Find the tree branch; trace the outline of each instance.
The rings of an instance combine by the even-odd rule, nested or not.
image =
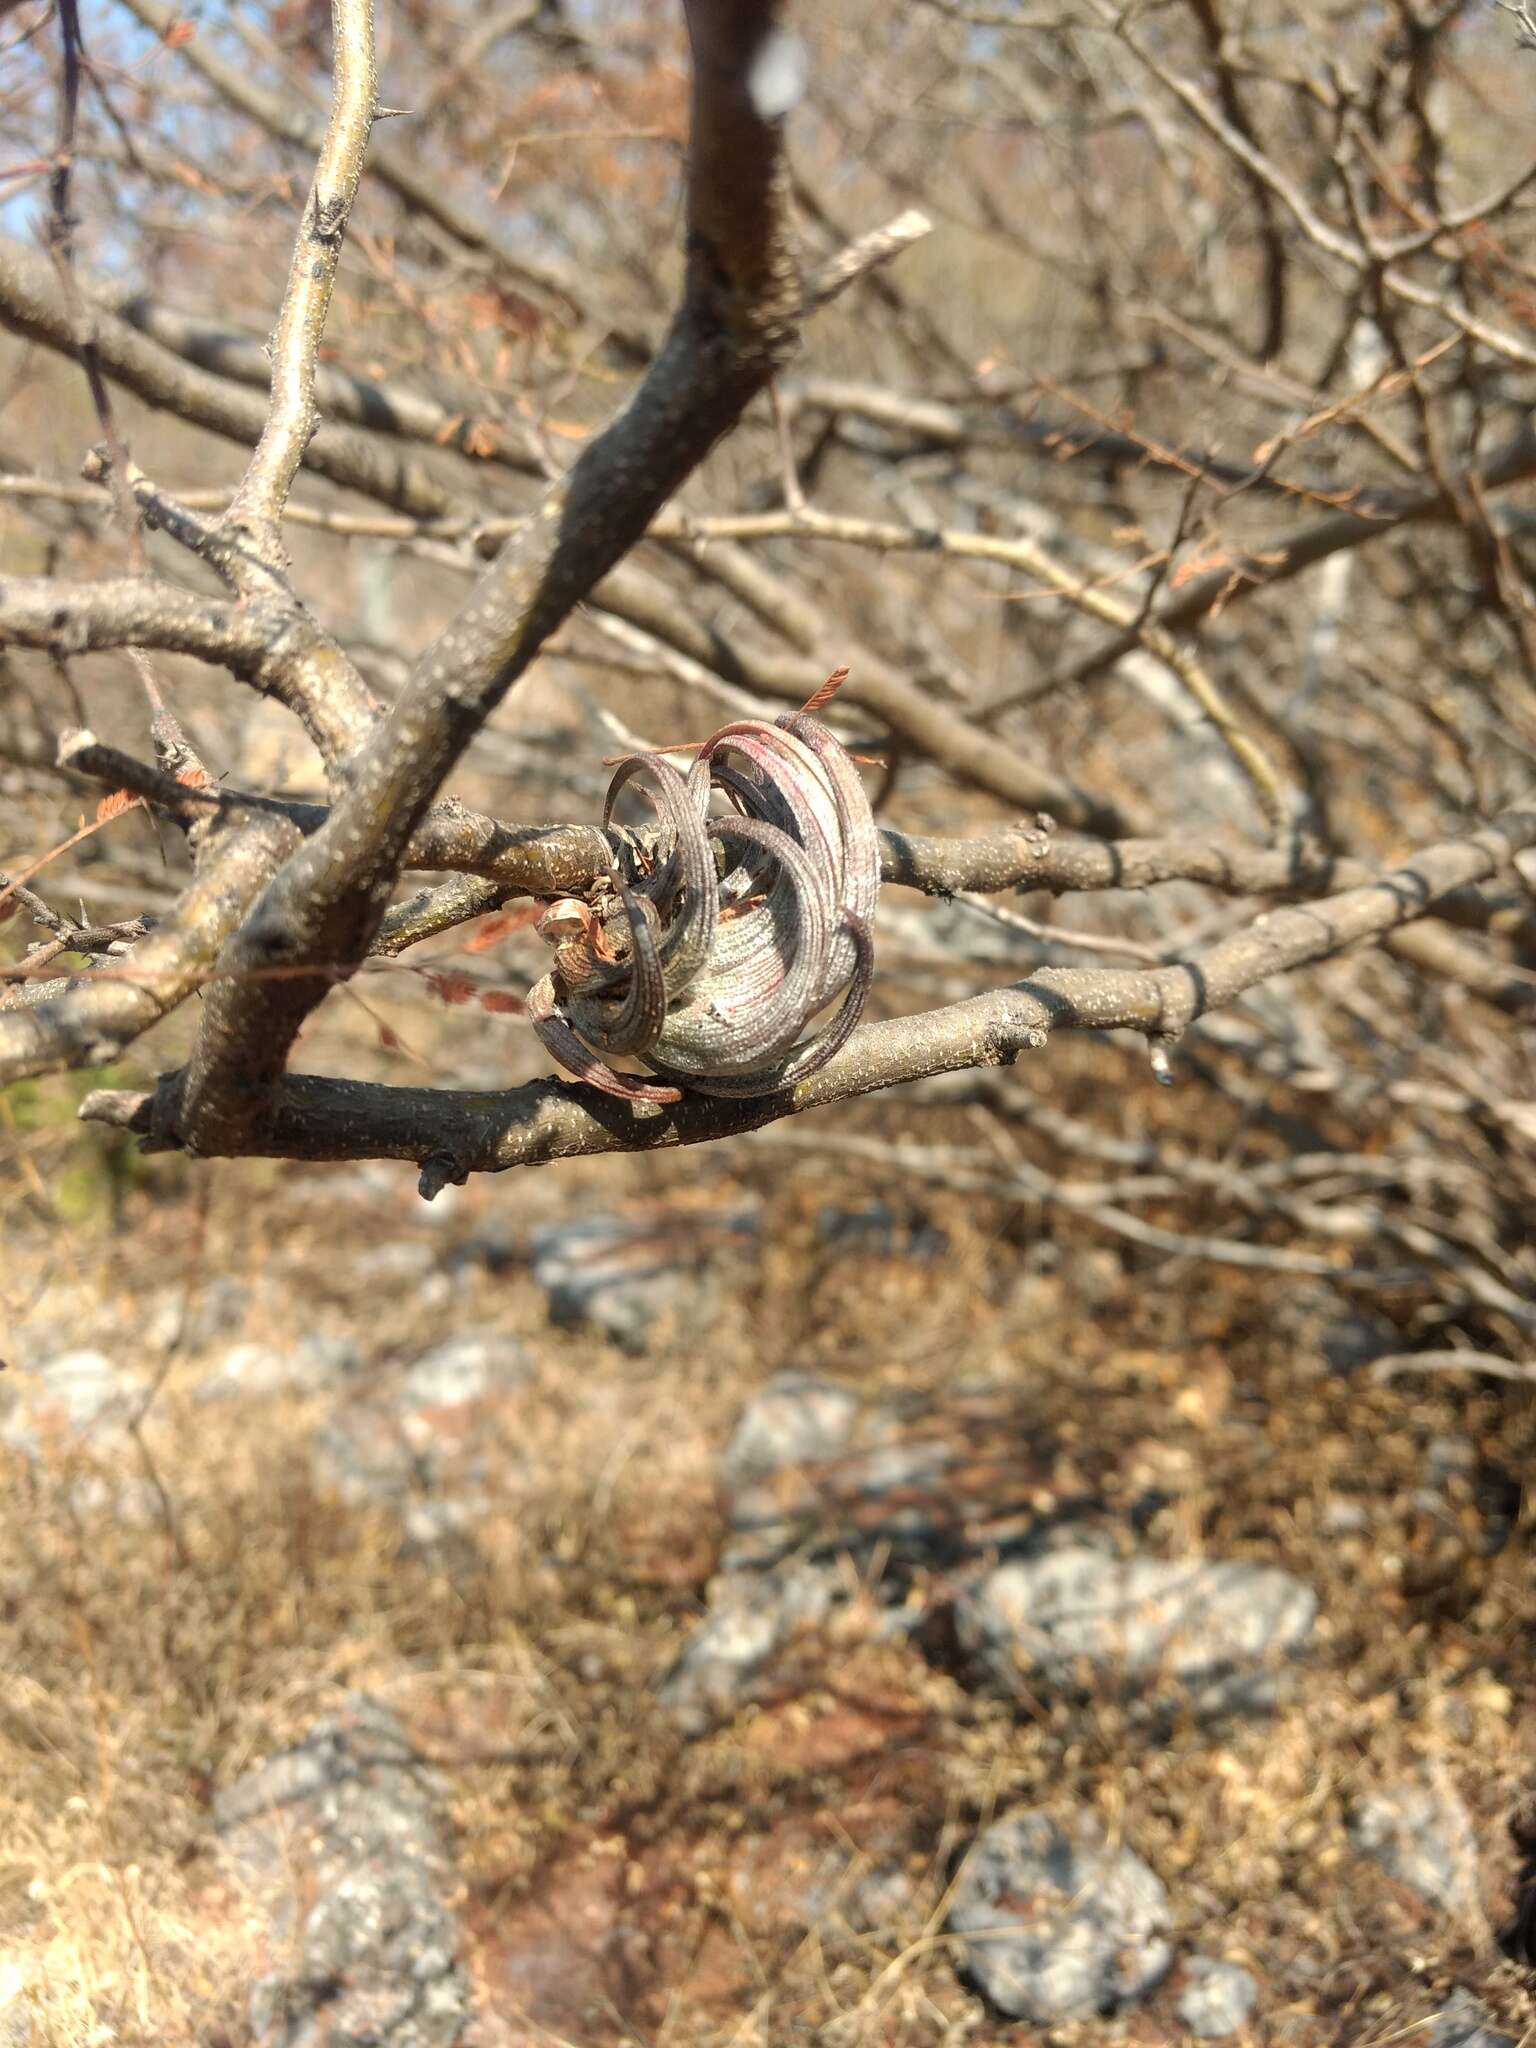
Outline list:
[[[653,1150],[711,1141],[884,1088],[963,1069],[1011,1064],[1021,1051],[1041,1048],[1053,1030],[1131,1028],[1165,1044],[1198,1018],[1263,982],[1410,923],[1446,892],[1484,881],[1536,840],[1536,810],[1504,813],[1476,834],[1434,846],[1368,884],[1304,907],[1269,913],[1234,935],[1166,966],[1148,970],[1045,969],[1016,985],[917,1016],[865,1025],[822,1070],[774,1096],[738,1101],[688,1095],[664,1110],[628,1106],[587,1087],[547,1079],[499,1093],[390,1087],[304,1076],[285,1078],[264,1117],[243,1132],[240,1151],[306,1160],[390,1157],[416,1161],[427,1197],[470,1174],[605,1152]],[[164,1075],[153,1094],[100,1090],[82,1103],[80,1116],[133,1129],[159,1149],[181,1143],[173,1115],[179,1075]]]
[[[439,787],[481,725],[571,609],[642,534],[655,512],[773,374],[795,343],[802,290],[790,242],[782,150],[782,108],[760,111],[765,62],[782,32],[778,0],[693,0],[687,11],[695,69],[688,178],[687,269],[682,303],[662,350],[628,406],[584,453],[482,577],[468,603],[423,658],[391,713],[349,764],[347,783],[328,818],[266,891],[230,952],[229,969],[256,984],[248,992],[241,1095],[253,1127],[302,1021],[329,989],[336,966],[355,966],[371,946],[411,840]],[[221,1114],[220,1143],[232,1136]]]
[[[243,532],[264,566],[280,572],[287,566],[281,540],[281,511],[318,422],[315,394],[316,368],[351,206],[361,177],[378,99],[371,0],[332,0],[333,68],[332,102],[313,181],[295,243],[289,277],[272,346],[271,401],[263,432],[224,521],[230,531]]]

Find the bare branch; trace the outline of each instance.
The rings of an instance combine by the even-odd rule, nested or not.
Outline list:
[[[87,585],[47,578],[11,577],[0,579],[0,646],[10,644],[72,654],[132,645],[188,655],[225,668],[298,714],[326,761],[342,760],[374,724],[374,701],[334,642],[284,600],[256,595],[241,603],[202,596],[147,578],[111,579]]]
[[[264,566],[281,571],[285,565],[280,536],[281,511],[318,421],[315,393],[316,367],[350,210],[361,177],[377,101],[371,0],[333,0],[333,95],[312,186],[302,217],[272,349],[271,405],[262,435],[226,517],[228,527],[245,533]]]
[[[264,431],[268,407],[258,393],[191,364],[112,314],[93,307],[94,349],[106,375],[150,404],[242,445],[255,446]],[[457,509],[453,496],[419,463],[408,461],[350,429],[323,425],[303,453],[304,465],[342,487],[356,490],[420,519],[440,518]],[[9,237],[0,237],[0,325],[65,355],[73,353],[72,334],[62,292],[45,259]]]
[[[782,109],[765,118],[756,99],[758,67],[782,29],[775,0],[694,0],[688,14],[695,66],[689,173],[688,269],[683,301],[663,349],[628,407],[587,450],[481,580],[469,602],[423,659],[393,711],[349,766],[348,782],[324,827],[311,837],[264,896],[231,951],[230,969],[254,977],[273,967],[325,966],[312,977],[289,973],[249,993],[243,1038],[258,1063],[242,1076],[241,1094],[254,1123],[303,1018],[326,993],[335,964],[356,964],[371,945],[414,830],[472,736],[558,624],[644,530],[658,508],[768,380],[794,343],[802,293],[789,238],[781,154]],[[229,1142],[224,1090],[219,1142]]]
[[[451,197],[438,179],[414,166],[401,152],[386,146],[372,150],[366,169],[413,211],[436,223],[466,249],[487,254],[508,275],[542,295],[552,295],[579,309],[591,300],[576,274],[549,256],[514,247]],[[313,155],[321,144],[321,124],[311,113],[258,85],[244,69],[223,62],[210,47],[206,35],[176,42],[179,55],[205,78],[221,96],[271,134]],[[124,4],[146,26],[167,41],[180,19],[176,9],[160,0],[124,0]],[[644,354],[645,338],[620,323],[612,324],[616,337],[623,339],[632,354]]]
[[[1163,1042],[1260,983],[1414,920],[1443,893],[1484,880],[1536,841],[1536,811],[1508,812],[1474,835],[1430,848],[1371,883],[1306,907],[1269,913],[1238,933],[1173,964],[1149,970],[1045,969],[1018,984],[918,1016],[865,1025],[823,1069],[773,1096],[722,1101],[690,1095],[671,1108],[631,1107],[587,1087],[543,1080],[501,1094],[391,1087],[296,1076],[282,1081],[264,1118],[242,1131],[239,1150],[302,1159],[392,1157],[417,1161],[426,1195],[469,1174],[603,1152],[648,1150],[710,1141],[877,1090],[967,1068],[1009,1065],[1022,1051],[1042,1048],[1053,1030],[1130,1028]],[[168,1075],[152,1095],[101,1090],[83,1102],[80,1115],[133,1129],[159,1146],[182,1142],[175,1118],[180,1076]]]
[[[166,920],[108,970],[80,975],[49,1001],[18,1011],[0,1010],[0,1084],[68,1068],[106,1064],[209,979],[222,946],[262,887],[268,884],[297,841],[297,831],[287,820],[270,815],[229,827],[213,826],[195,878]]]

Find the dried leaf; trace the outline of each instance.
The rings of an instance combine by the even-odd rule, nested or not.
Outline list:
[[[817,712],[827,704],[847,680],[850,671],[848,665],[841,665],[834,669],[827,679],[802,706],[800,716]]]
[[[452,972],[430,974],[426,977],[428,985],[445,1005],[456,1007],[468,1002],[475,994],[476,985],[469,976]]]
[[[523,999],[509,991],[489,989],[481,992],[478,999],[479,1005],[484,1011],[495,1014],[522,1015],[526,1007]]]
[[[480,922],[474,931],[464,942],[464,952],[475,955],[489,951],[510,932],[533,924],[542,913],[543,905],[535,899],[514,908],[490,914]]]
[[[465,454],[481,459],[491,459],[499,453],[502,445],[499,435],[490,423],[478,420],[469,422],[459,444]]]

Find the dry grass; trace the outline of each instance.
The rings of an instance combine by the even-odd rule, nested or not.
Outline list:
[[[219,1168],[170,1201],[132,1189],[115,1235],[14,1230],[4,1277],[18,1336],[109,1349],[159,1386],[140,1435],[165,1496],[139,1521],[81,1493],[78,1469],[5,1455],[6,1517],[0,1531],[0,1956],[25,1973],[43,2043],[243,2041],[243,1990],[261,1965],[261,1931],[219,1864],[207,1819],[210,1793],[361,1687],[390,1701],[450,1775],[476,1972],[516,2040],[669,2045],[1010,2040],[957,1979],[939,1918],[955,1854],[981,1820],[1012,1804],[1093,1805],[1169,1883],[1183,1944],[1249,1962],[1260,1978],[1266,2042],[1400,2041],[1454,1982],[1484,1996],[1518,2037],[1536,2010],[1491,1936],[1514,1875],[1507,1825],[1531,1790],[1533,1583],[1530,1512],[1495,1553],[1469,1484],[1440,1518],[1415,1505],[1429,1440],[1454,1433],[1517,1481],[1536,1449],[1531,1390],[1434,1380],[1375,1387],[1328,1374],[1294,1282],[1201,1269],[1137,1271],[1069,1232],[1055,1273],[1028,1272],[1017,1215],[955,1195],[926,1202],[952,1246],[940,1264],[829,1256],[814,1244],[817,1204],[884,1193],[852,1170],[742,1149],[729,1165],[767,1200],[764,1247],[707,1332],[679,1330],[643,1360],[549,1327],[526,1272],[464,1269],[448,1303],[358,1287],[348,1259],[379,1240],[416,1234],[446,1246],[491,1221],[684,1189],[699,1162],[592,1162],[536,1181],[471,1189],[447,1224],[422,1221],[407,1190],[359,1205],[308,1179],[300,1228],[271,1167]],[[1296,1698],[1273,1722],[1150,1739],[1108,1702],[1022,1711],[968,1692],[939,1648],[871,1643],[852,1621],[786,1652],[758,1700],[710,1738],[684,1745],[654,1708],[652,1688],[695,1616],[721,1533],[712,1468],[737,1406],[768,1374],[786,1366],[826,1369],[873,1393],[988,1386],[999,1484],[1099,1492],[1165,1554],[1249,1555],[1285,1564],[1320,1590],[1320,1637]],[[496,1326],[527,1342],[535,1375],[487,1420],[484,1446],[500,1495],[475,1564],[451,1575],[400,1559],[398,1526],[317,1491],[304,1448],[326,1401],[195,1402],[200,1350],[165,1351],[166,1308],[225,1273],[262,1276],[242,1338],[350,1327],[380,1376],[456,1325]],[[1486,1915],[1442,1922],[1353,1854],[1344,1821],[1358,1787],[1414,1763],[1446,1773],[1471,1808],[1483,1853]],[[852,1859],[854,1871],[892,1864],[910,1881],[872,1928],[827,1911],[807,1930],[807,1888]],[[1178,2040],[1168,1994],[1128,2020],[1059,2031],[1060,2042]],[[1344,1496],[1364,1510],[1360,1529],[1342,1533],[1330,1507]]]

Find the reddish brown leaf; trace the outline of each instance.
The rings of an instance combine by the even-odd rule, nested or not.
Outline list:
[[[828,704],[847,679],[850,672],[847,665],[841,665],[834,669],[827,679],[801,707],[801,715],[814,713]]]
[[[491,914],[481,921],[464,943],[464,952],[477,955],[489,951],[507,934],[535,922],[542,913],[543,905],[534,899],[511,909]]]
[[[431,973],[426,977],[428,984],[444,1004],[457,1007],[467,1002],[475,995],[475,984],[471,978],[461,973]]]
[[[482,1010],[495,1014],[522,1015],[525,1008],[523,999],[509,991],[490,989],[481,992],[478,999]]]

